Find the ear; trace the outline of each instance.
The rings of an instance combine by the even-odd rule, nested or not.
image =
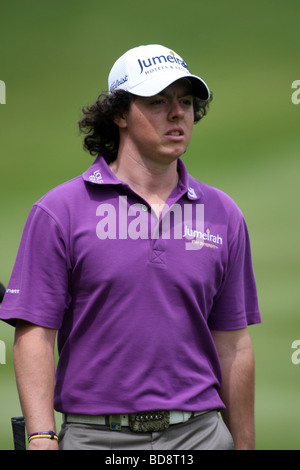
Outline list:
[[[115,124],[119,127],[124,129],[125,128],[127,127],[126,115],[124,114],[119,114],[121,115],[116,115],[113,120]]]

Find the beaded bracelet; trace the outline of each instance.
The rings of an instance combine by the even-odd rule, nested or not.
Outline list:
[[[52,440],[54,439],[58,441],[58,435],[53,431],[49,431],[47,432],[42,432],[34,433],[28,436],[28,443],[32,442],[30,441],[36,438],[48,438]]]

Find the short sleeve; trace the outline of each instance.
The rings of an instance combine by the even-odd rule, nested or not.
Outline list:
[[[209,329],[226,330],[244,328],[251,324],[258,323],[261,321],[258,303],[256,284],[253,269],[251,252],[249,236],[247,226],[242,214],[239,219],[233,239],[230,243],[227,264],[221,287],[215,297],[212,310],[208,320]]]
[[[25,225],[13,270],[0,311],[0,319],[14,325],[17,319],[25,320],[43,327],[58,329],[62,322],[63,316],[70,301],[69,288],[69,259],[66,238],[55,216],[38,205],[34,205],[30,212]]]

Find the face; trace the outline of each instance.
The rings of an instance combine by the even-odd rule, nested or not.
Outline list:
[[[182,79],[175,82],[157,95],[150,97],[138,97],[131,103],[129,111],[114,121],[119,125],[120,131],[120,150],[124,149],[132,155],[138,158],[155,160],[156,162],[167,164],[177,159],[185,152],[190,141],[192,135],[194,120],[193,97],[191,83],[186,79]]]

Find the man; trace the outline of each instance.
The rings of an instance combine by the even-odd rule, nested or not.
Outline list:
[[[196,180],[189,175],[180,157],[186,152],[194,126],[206,113],[211,94],[204,80],[190,73],[185,62],[174,51],[159,45],[149,45],[131,49],[116,61],[109,75],[109,93],[85,110],[79,127],[86,133],[85,146],[92,155],[98,155],[93,165],[82,175],[52,190],[33,206],[25,227],[15,265],[1,311],[1,318],[16,325],[14,355],[17,383],[31,449],[58,449],[52,405],[65,416],[59,439],[60,449],[147,449],[151,450],[232,449],[254,449],[254,369],[253,352],[247,326],[260,321],[247,229],[243,216],[234,202],[224,193]],[[57,330],[59,358],[55,381],[53,352]]]

